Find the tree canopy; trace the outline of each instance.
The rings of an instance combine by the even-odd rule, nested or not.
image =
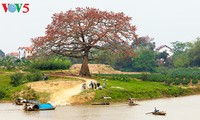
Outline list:
[[[0,58],[4,58],[5,57],[5,53],[0,49]]]
[[[47,55],[54,54],[58,54],[66,56],[73,57],[83,58],[83,61],[80,73],[81,76],[90,76],[88,65],[88,57],[89,53],[94,49],[102,50],[109,49],[115,52],[123,52],[127,54],[133,55],[133,51],[129,44],[133,41],[137,41],[137,36],[135,32],[136,31],[136,27],[130,23],[131,17],[126,16],[123,12],[117,13],[104,11],[100,11],[99,9],[94,8],[90,8],[77,8],[74,10],[67,10],[69,11],[54,14],[52,18],[52,22],[48,25],[46,29],[45,36],[35,37],[32,41],[34,47],[35,53],[41,53],[43,50]]]

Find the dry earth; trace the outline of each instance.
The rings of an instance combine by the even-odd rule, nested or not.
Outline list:
[[[123,72],[113,69],[111,66],[103,64],[88,64],[89,68],[91,74],[137,74],[140,72]],[[71,66],[70,70],[75,71],[77,73],[79,72],[81,68],[81,64],[75,64]]]
[[[95,80],[87,78],[85,78],[70,76],[76,79],[78,80],[68,81],[64,80],[64,78],[60,79],[58,79],[51,81],[43,81],[35,82],[27,84],[29,86],[36,91],[41,92],[46,92],[50,93],[50,99],[48,102],[53,104],[55,106],[61,106],[73,104],[85,102],[86,101],[81,100],[81,96],[75,96],[77,95],[83,91],[82,88],[82,84],[85,83],[88,85],[91,81],[97,82]],[[94,97],[94,94],[89,94],[91,99],[92,98]],[[90,99],[89,99],[87,100],[92,100]]]

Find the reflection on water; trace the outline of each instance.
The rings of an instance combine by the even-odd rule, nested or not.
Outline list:
[[[54,110],[46,111],[36,111],[26,112],[22,110],[23,106],[18,106],[11,104],[7,103],[3,104],[0,104],[0,120],[15,120],[13,119],[22,120],[104,120],[158,120],[199,120],[200,116],[198,115],[200,111],[200,95],[195,95],[197,96],[182,97],[178,98],[162,99],[145,101],[139,102],[139,106],[129,106],[125,104],[118,104],[106,106],[98,106],[100,105],[94,106],[90,105],[86,106],[74,106],[58,107]],[[151,114],[146,115],[145,112],[146,113],[150,112],[154,110],[154,107],[157,107],[157,109],[163,110],[167,112],[167,116],[155,116]]]

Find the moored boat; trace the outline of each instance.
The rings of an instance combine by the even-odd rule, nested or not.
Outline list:
[[[19,98],[15,99],[15,104],[18,105],[23,105],[24,102],[25,104],[26,100],[21,97],[17,97]]]
[[[54,110],[56,108],[54,106],[49,103],[44,103],[46,104],[39,104],[39,110]]]
[[[162,111],[158,111],[160,112],[152,112],[153,115],[166,115],[166,112]]]
[[[136,103],[136,99],[134,98],[130,98],[128,99],[129,101],[128,105],[131,106],[139,105]]]
[[[32,111],[47,110],[53,110],[56,108],[54,106],[49,103],[41,104],[37,101],[33,100],[28,100],[26,104],[25,102],[24,110],[27,111]]]
[[[110,103],[108,102],[96,102],[94,103],[90,104],[92,105],[110,105]]]

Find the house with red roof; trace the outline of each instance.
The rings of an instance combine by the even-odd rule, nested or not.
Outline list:
[[[33,51],[32,47],[19,47],[18,50],[19,58],[24,58],[22,57],[26,58],[33,55]]]
[[[12,52],[8,54],[7,55],[17,58],[19,58],[19,56],[18,52]]]

